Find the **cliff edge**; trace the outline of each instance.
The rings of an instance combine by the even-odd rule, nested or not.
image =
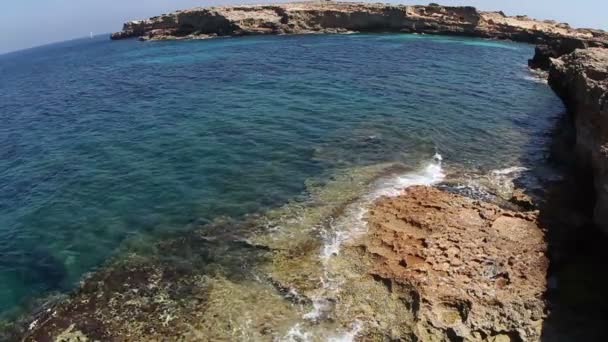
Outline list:
[[[564,101],[573,118],[576,131],[576,146],[579,167],[590,174],[595,194],[594,223],[608,233],[608,49],[600,48],[591,48],[587,49],[579,49],[572,53],[557,59],[552,59],[549,74],[549,83]]]

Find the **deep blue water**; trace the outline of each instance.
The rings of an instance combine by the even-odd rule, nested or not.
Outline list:
[[[111,256],[125,240],[148,234],[184,229],[190,222],[209,220],[222,215],[235,217],[275,206],[303,193],[305,180],[330,174],[332,169],[390,161],[414,165],[439,150],[448,165],[487,170],[541,161],[544,141],[562,105],[546,84],[532,81],[524,63],[534,52],[530,45],[459,38],[376,34],[251,37],[181,42],[108,41],[107,37],[68,42],[0,56],[0,311],[5,311],[45,291],[68,289],[84,274]]]

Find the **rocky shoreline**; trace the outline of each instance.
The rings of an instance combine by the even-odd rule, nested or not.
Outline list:
[[[359,208],[368,207],[364,198],[379,178],[390,179],[403,171],[399,167],[388,165],[346,174],[314,193],[316,198],[306,207],[292,208],[288,206],[241,223],[220,221],[194,228],[190,233],[155,243],[153,256],[131,254],[111,262],[82,281],[80,288],[68,297],[44,306],[20,325],[24,330],[14,331],[16,341],[135,341],[147,340],[194,341],[239,340],[266,341],[323,341],[332,338],[368,341],[539,341],[546,313],[545,293],[548,262],[545,229],[539,221],[539,211],[513,207],[508,209],[429,186],[413,186],[394,197],[382,197],[373,201],[365,220],[368,232],[344,240],[339,253],[319,258],[319,250],[324,250],[322,234],[315,233],[318,227],[343,226],[351,230]],[[355,191],[344,192],[354,184],[364,184]],[[282,225],[280,230],[264,229],[277,224]]]

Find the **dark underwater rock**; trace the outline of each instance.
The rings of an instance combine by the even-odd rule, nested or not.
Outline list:
[[[28,287],[32,287],[48,291],[59,290],[64,288],[67,275],[67,270],[63,262],[49,251],[41,247],[37,247],[30,250],[25,251],[0,254],[0,265],[14,269],[20,281]]]

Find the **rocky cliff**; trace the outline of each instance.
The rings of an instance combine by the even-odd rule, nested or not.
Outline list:
[[[608,36],[605,32],[587,29],[573,29],[567,24],[547,20],[541,21],[522,16],[510,17],[501,12],[481,12],[472,7],[451,7],[435,5],[423,6],[414,6],[323,1],[264,5],[234,6],[199,8],[178,11],[144,20],[132,21],[125,23],[123,30],[112,35],[112,39],[136,37],[143,39],[191,39],[235,35],[268,34],[334,33],[351,31],[366,32],[405,32],[435,34],[462,35],[489,38],[504,39],[541,44],[533,63],[538,66],[548,67],[548,57],[558,57],[577,48],[592,46],[608,46]]]
[[[590,170],[596,197],[595,201],[594,222],[608,233],[608,49],[600,48],[590,48],[588,49],[578,49],[572,53],[551,61],[549,77],[549,82],[552,87],[563,99],[573,117],[576,130],[576,147],[579,160],[579,165],[584,172]]]

